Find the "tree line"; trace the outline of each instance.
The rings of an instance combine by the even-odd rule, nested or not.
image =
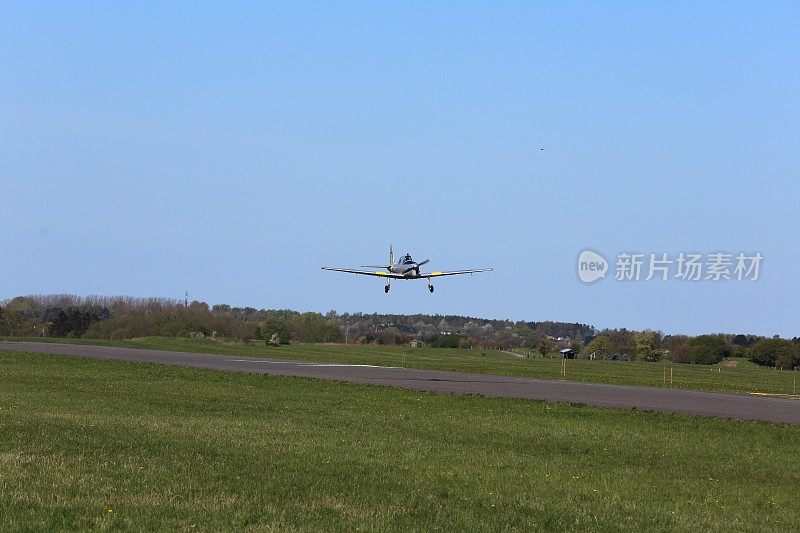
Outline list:
[[[678,363],[716,364],[729,357],[745,357],[760,365],[789,369],[800,368],[800,338],[796,337],[792,339],[768,338],[753,335],[709,334],[692,337],[684,335],[664,335],[660,332],[647,330],[636,332],[624,330],[608,330],[603,332],[582,347],[580,354],[583,358],[613,359],[623,354],[635,360],[654,361],[665,359]]]
[[[126,339],[142,337],[214,337],[236,339],[246,342],[262,340],[274,344],[285,344],[289,342],[344,342],[342,331],[318,313],[303,313],[287,310],[256,310],[252,308],[233,308],[224,305],[211,308],[205,302],[193,301],[187,305],[177,300],[154,298],[134,298],[80,297],[68,295],[16,297],[0,304],[0,335],[16,336],[90,338],[101,339]]]
[[[685,335],[665,335],[660,331],[616,329],[599,330],[587,324],[548,321],[532,322],[447,315],[412,315],[341,313],[332,310],[325,314],[287,310],[258,309],[220,304],[210,307],[205,302],[195,301],[188,304],[175,299],[60,295],[31,295],[0,302],[0,336],[64,337],[110,339],[125,339],[154,336],[177,337],[206,337],[236,339],[246,342],[259,341],[275,345],[293,342],[381,344],[405,345],[415,342],[438,348],[478,348],[505,350],[522,349],[531,354],[550,356],[567,347],[581,358],[656,361],[665,359],[680,363],[715,364],[727,357],[746,357],[760,365],[787,368],[800,368],[800,338],[784,339],[741,334]]]

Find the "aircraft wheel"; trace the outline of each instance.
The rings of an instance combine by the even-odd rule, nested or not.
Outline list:
[[[433,293],[434,291],[434,287],[433,285],[429,285],[429,287],[428,287],[430,292]]]
[[[384,288],[385,293],[388,293],[390,289],[390,286],[388,285],[387,284]]]

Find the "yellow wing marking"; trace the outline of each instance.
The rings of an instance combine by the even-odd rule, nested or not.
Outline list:
[[[385,276],[388,274],[384,272],[375,272],[375,275],[384,276]]]

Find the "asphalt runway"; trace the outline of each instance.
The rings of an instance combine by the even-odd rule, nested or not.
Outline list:
[[[668,413],[678,413],[745,420],[758,420],[800,425],[800,400],[786,398],[683,390],[532,379],[528,378],[364,365],[314,362],[285,361],[277,359],[82,345],[0,341],[0,349],[82,357],[169,365],[223,371],[311,378],[394,387],[412,390],[454,394],[470,394],[491,397],[516,398]]]

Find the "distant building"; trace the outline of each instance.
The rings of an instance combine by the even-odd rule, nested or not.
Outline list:
[[[573,359],[577,358],[577,353],[573,351],[573,350],[569,348],[566,348],[559,351],[563,359]]]

